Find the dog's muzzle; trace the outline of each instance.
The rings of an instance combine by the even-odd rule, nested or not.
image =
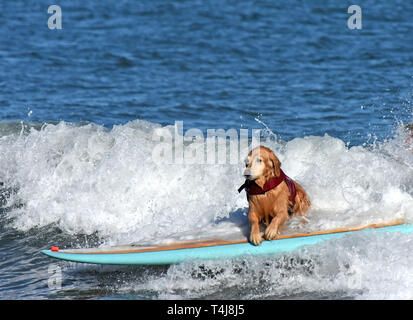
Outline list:
[[[252,180],[252,174],[251,169],[248,168],[244,170],[243,176],[248,180]]]

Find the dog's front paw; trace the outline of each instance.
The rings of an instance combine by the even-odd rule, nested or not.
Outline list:
[[[250,242],[255,245],[260,245],[263,240],[264,240],[262,236],[261,237],[261,233],[257,232],[259,233],[251,233],[250,236]]]
[[[268,240],[272,240],[276,238],[278,235],[278,228],[275,227],[270,225],[270,226],[267,227],[264,234],[265,234],[265,238]]]

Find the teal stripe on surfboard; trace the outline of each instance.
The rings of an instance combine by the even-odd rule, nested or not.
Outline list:
[[[49,250],[43,250],[42,253],[54,258],[77,262],[96,264],[143,265],[156,265],[180,263],[187,260],[218,259],[227,259],[245,256],[251,256],[274,255],[291,252],[301,247],[308,245],[315,245],[327,240],[339,238],[347,234],[353,234],[359,232],[371,233],[380,232],[400,232],[406,234],[413,233],[413,224],[400,224],[398,225],[370,228],[359,230],[343,231],[325,234],[307,235],[301,236],[262,242],[260,246],[255,246],[247,242],[201,247],[154,251],[119,253],[88,253],[80,253],[79,249],[73,250],[73,252],[66,250],[56,252]],[[86,252],[91,249],[85,249]]]

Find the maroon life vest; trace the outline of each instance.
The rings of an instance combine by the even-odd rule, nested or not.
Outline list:
[[[285,181],[288,187],[290,194],[289,200],[294,204],[296,195],[296,188],[293,180],[288,177],[281,169],[279,177],[274,177],[270,179],[264,184],[263,189],[259,186],[252,180],[246,180],[245,182],[238,190],[239,194],[245,187],[245,189],[248,195],[255,195],[264,194],[270,190],[278,186],[281,182]]]

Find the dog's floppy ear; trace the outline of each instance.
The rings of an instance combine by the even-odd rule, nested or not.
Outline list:
[[[271,162],[273,167],[273,171],[275,176],[278,177],[280,176],[280,171],[281,163],[278,158],[273,152],[271,152],[270,159]]]

